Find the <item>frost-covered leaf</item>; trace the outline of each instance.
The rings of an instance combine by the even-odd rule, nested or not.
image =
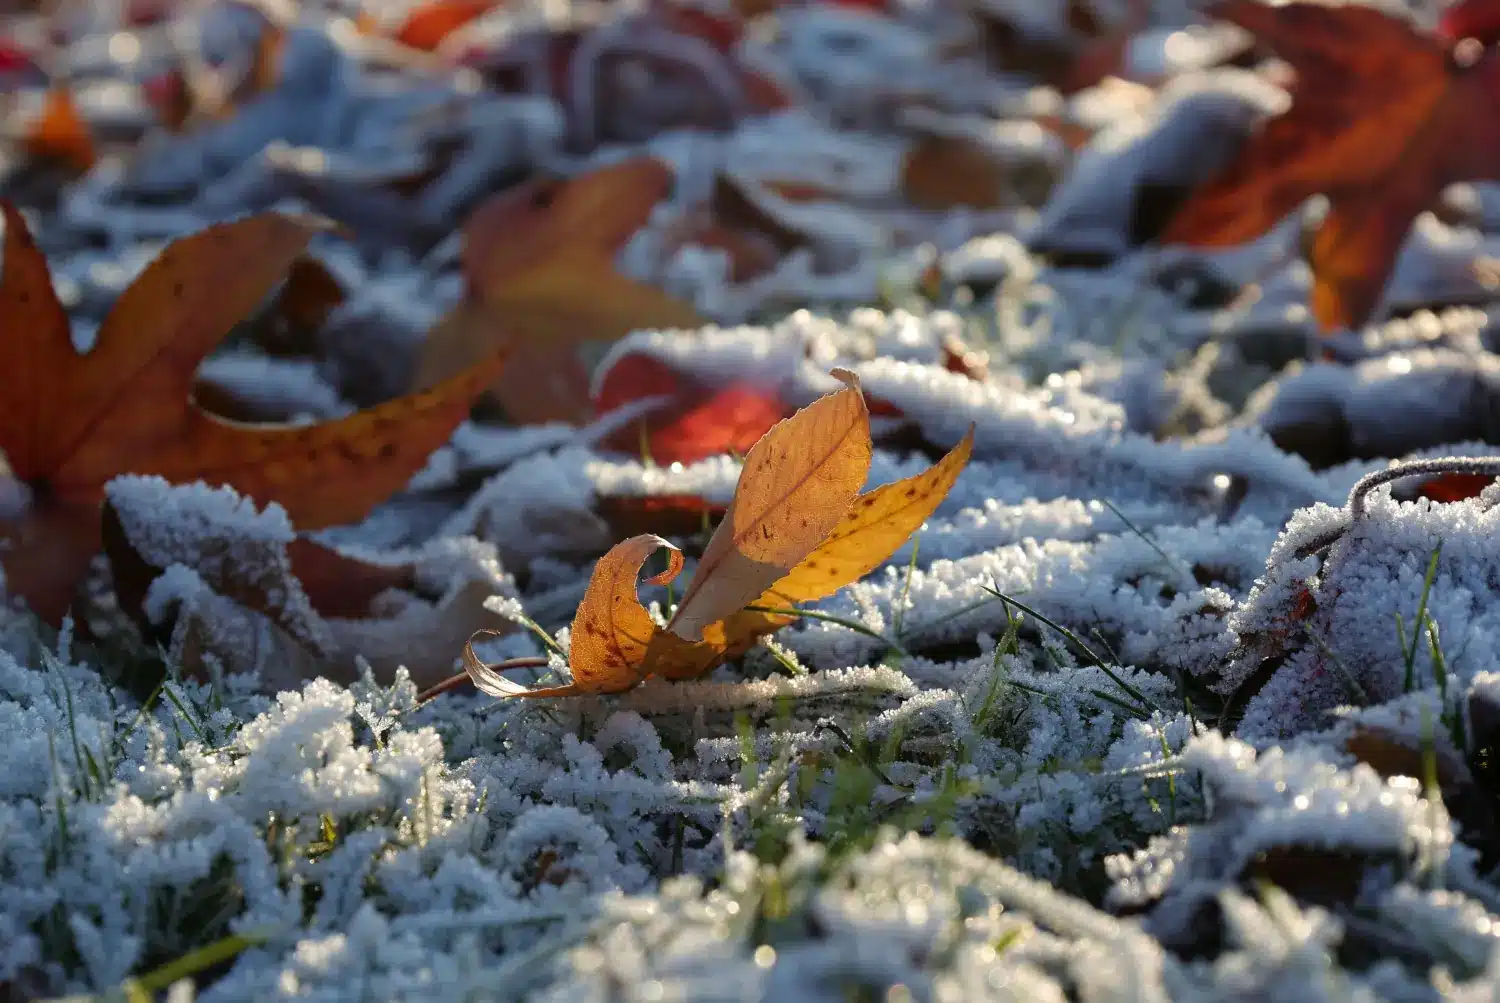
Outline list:
[[[347,554],[296,534],[279,505],[258,512],[253,502],[228,490],[194,486],[172,487],[158,477],[124,477],[111,480],[103,510],[103,538],[118,601],[148,638],[167,639],[169,650],[179,651],[191,637],[197,665],[208,654],[237,671],[275,660],[252,643],[240,648],[261,620],[312,656],[312,660],[282,651],[302,668],[280,676],[282,686],[296,681],[299,672],[353,678],[356,655],[386,672],[402,664],[424,682],[448,671],[452,650],[475,630],[499,622],[484,610],[484,602],[507,585],[492,557],[465,553],[447,540],[408,555]]]

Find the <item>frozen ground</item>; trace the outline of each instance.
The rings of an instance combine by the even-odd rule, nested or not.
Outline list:
[[[81,331],[161,239],[251,208],[309,205],[376,232],[359,252],[331,240],[317,251],[347,292],[305,359],[266,358],[237,341],[205,371],[273,416],[326,415],[394,393],[421,330],[459,295],[454,241],[440,239],[493,176],[589,165],[645,148],[675,164],[679,187],[621,256],[621,267],[691,298],[724,328],[632,334],[600,366],[642,353],[710,385],[749,375],[798,404],[830,389],[829,367],[851,367],[881,408],[873,481],[908,476],[977,425],[975,457],[913,546],[768,645],[692,684],[650,683],[619,697],[509,704],[458,691],[417,706],[417,692],[451,672],[467,632],[524,612],[561,644],[593,560],[623,532],[619,513],[644,494],[728,499],[738,468],[728,455],[667,467],[604,449],[602,429],[467,423],[404,494],[328,542],[417,559],[416,590],[383,596],[382,621],[337,620],[297,607],[302,651],[193,570],[208,537],[272,568],[291,528],[207,488],[121,480],[111,500],[164,567],[147,605],[167,626],[160,650],[131,645],[100,584],[87,631],[48,632],[20,607],[0,614],[0,976],[13,999],[111,991],[132,976],[186,1000],[874,1001],[1489,1000],[1500,994],[1500,773],[1500,495],[1418,463],[1416,476],[1350,491],[1397,458],[1500,456],[1491,290],[1474,267],[1500,244],[1500,186],[1458,189],[1413,232],[1377,325],[1312,345],[1295,221],[1256,245],[1216,256],[1144,249],[1150,193],[1191,181],[1280,95],[1263,75],[1224,65],[1236,40],[1183,33],[1184,5],[1160,0],[1124,67],[1139,83],[1104,83],[1069,100],[945,51],[974,15],[949,4],[897,6],[881,17],[827,6],[791,9],[739,58],[778,73],[798,106],[771,119],[742,115],[720,57],[636,27],[622,8],[515,5],[478,23],[478,50],[600,17],[575,75],[619,73],[622,52],[644,65],[648,83],[622,98],[502,96],[408,68],[389,78],[328,42],[348,32],[309,9],[283,55],[282,82],[223,124],[138,140],[140,87],[174,45],[198,46],[231,68],[259,22],[239,8],[210,8],[197,42],[145,27],[124,66],[101,7],[55,54],[131,157],[62,187],[39,227]],[[802,239],[761,276],[732,282],[722,253],[673,242],[678,224],[726,164],[751,184],[814,184],[827,198],[766,210]],[[899,156],[927,128],[973,135],[1013,167],[1003,209],[917,212],[898,189]],[[732,127],[716,133],[666,128],[685,65],[719,83]],[[430,108],[452,100],[460,155],[398,202],[379,181],[413,173],[436,141]],[[993,1],[983,14],[1033,40],[1078,34],[1039,0]],[[950,337],[990,357],[983,380],[943,365]],[[536,634],[520,629],[485,650],[490,658],[547,654]],[[1093,137],[1079,154],[1036,121],[1046,113]],[[307,646],[331,654],[331,679],[299,680]],[[44,205],[52,182],[16,175]]]

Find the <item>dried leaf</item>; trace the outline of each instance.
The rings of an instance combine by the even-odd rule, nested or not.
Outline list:
[[[1221,0],[1210,11],[1246,29],[1296,70],[1290,109],[1266,124],[1222,174],[1193,195],[1164,232],[1163,242],[1230,247],[1261,236],[1313,195],[1326,194],[1330,207],[1311,246],[1313,313],[1324,329],[1358,325],[1370,318],[1412,222],[1450,183],[1500,177],[1500,135],[1493,126],[1500,116],[1500,56],[1493,47],[1471,59],[1440,37],[1421,33],[1405,21],[1370,6],[1331,6],[1302,2],[1273,7],[1249,0]]]
[[[348,299],[344,289],[327,267],[314,257],[303,254],[293,261],[284,284],[276,299],[265,329],[256,332],[256,343],[270,355],[311,355],[316,351],[315,337],[331,313]]]
[[[924,523],[945,498],[970,458],[975,430],[972,425],[963,439],[928,471],[880,487],[858,497],[832,532],[786,576],[775,582],[757,602],[768,605],[781,605],[824,597],[861,578],[885,562]]]
[[[1479,497],[1485,489],[1495,482],[1495,478],[1487,475],[1477,474],[1445,473],[1425,480],[1417,487],[1417,496],[1444,503],[1458,502]]]
[[[414,554],[354,556],[292,533],[287,522],[271,513],[250,513],[229,488],[215,491],[206,505],[199,486],[164,488],[151,478],[125,477],[110,482],[102,520],[104,546],[121,607],[150,639],[177,646],[190,637],[196,654],[210,654],[232,671],[273,668],[278,660],[290,659],[307,672],[353,678],[357,655],[382,672],[404,665],[423,684],[451,671],[451,652],[477,629],[501,622],[483,603],[505,585],[492,556],[473,551],[458,557],[442,545]],[[175,582],[171,607],[146,609],[147,590],[174,564],[194,571],[198,582]],[[276,629],[269,651],[240,650],[258,643],[266,624]],[[297,676],[276,672],[277,685],[296,685]]]
[[[30,484],[37,502],[22,523],[3,527],[24,543],[59,526],[62,511],[94,510],[91,529],[81,520],[66,520],[68,539],[55,540],[60,553],[82,552],[98,543],[97,506],[107,480],[126,472],[161,474],[171,480],[228,484],[264,503],[280,501],[296,525],[315,528],[359,518],[406,482],[467,414],[472,400],[497,375],[503,359],[487,359],[443,384],[334,422],[294,427],[235,424],[201,411],[190,399],[194,370],[231,328],[266,296],[316,229],[304,221],[264,214],[212,227],[174,243],[121,295],[103,323],[92,351],[80,356],[73,347],[66,314],[53,293],[48,267],[15,207],[0,202],[5,221],[3,270],[0,274],[0,382],[0,444],[16,477]],[[23,550],[3,553],[8,588],[54,622],[65,607],[63,581],[76,582],[83,568],[40,571]]]
[[[915,207],[932,210],[946,210],[961,206],[985,209],[999,208],[1007,202],[1007,174],[1004,166],[995,155],[973,140],[958,136],[928,134],[919,138],[906,153],[902,167],[901,190]]]
[[[645,664],[651,675],[675,681],[697,679],[725,660],[743,654],[762,638],[795,621],[796,617],[750,610],[741,610],[704,628],[702,640],[696,642],[688,641],[669,631],[660,631],[652,640],[645,655]]]
[[[774,427],[749,451],[730,508],[708,545],[668,629],[689,642],[702,640],[704,628],[740,609],[802,561],[837,525],[867,478],[872,451],[868,412],[855,375],[838,369],[835,374],[849,385],[843,390],[820,399]]]
[[[603,168],[571,180],[542,179],[497,197],[477,210],[466,226],[463,268],[469,287],[469,298],[431,331],[423,347],[414,385],[425,388],[506,346],[554,346],[533,351],[538,366],[568,366],[562,351],[580,342],[614,340],[637,329],[696,328],[705,323],[692,307],[649,285],[624,277],[615,268],[613,258],[669,189],[672,174],[658,160],[642,158]],[[515,381],[493,388],[508,410],[521,414],[533,410]]]
[[[774,389],[744,381],[714,388],[685,376],[653,357],[638,352],[620,357],[604,374],[594,399],[594,413],[601,416],[633,402],[655,397],[667,397],[669,402],[612,433],[603,443],[610,448],[633,454],[644,452],[657,463],[688,463],[729,452],[746,452],[791,410]]]
[[[711,503],[693,494],[659,494],[655,495],[616,495],[599,497],[595,502],[594,509],[616,536],[630,536],[645,533],[667,536],[683,536],[703,531],[723,517],[728,507],[721,503]]]
[[[98,158],[89,126],[81,116],[69,88],[59,86],[51,89],[48,93],[40,115],[32,124],[23,142],[30,156],[59,163],[72,171],[81,173],[90,169]]]
[[[661,631],[637,598],[637,583],[643,563],[658,549],[668,550],[669,567],[646,581],[661,585],[676,578],[684,564],[681,551],[662,537],[641,534],[616,545],[599,560],[572,624],[570,662],[575,685],[590,692],[615,692],[630,688],[641,680],[640,669],[651,641]]]
[[[662,632],[638,599],[637,586],[643,563],[660,548],[668,551],[669,565],[664,571],[647,579],[647,583],[662,584],[675,579],[684,564],[681,551],[663,538],[641,534],[613,546],[597,563],[573,622],[571,632],[570,665],[574,682],[564,686],[529,690],[504,678],[476,658],[471,641],[464,648],[464,664],[477,688],[496,697],[550,697],[589,693],[617,693],[637,685],[647,675],[644,668],[651,643]]]
[[[496,0],[429,0],[410,9],[400,28],[394,34],[395,40],[406,46],[428,52],[436,51],[449,35],[493,9]]]
[[[1439,21],[1438,35],[1450,41],[1456,41],[1466,38],[1474,38],[1486,44],[1491,44],[1500,39],[1500,4],[1493,0],[1460,0],[1444,10]]]

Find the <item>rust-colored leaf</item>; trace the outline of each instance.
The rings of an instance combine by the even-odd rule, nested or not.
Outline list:
[[[477,688],[496,697],[549,697],[588,693],[610,693],[623,691],[637,685],[647,674],[647,651],[661,630],[638,599],[637,586],[643,563],[660,548],[668,551],[669,567],[646,581],[658,585],[674,580],[684,564],[680,550],[663,538],[641,534],[615,545],[598,561],[572,624],[569,660],[574,682],[565,686],[529,689],[509,681],[476,658],[471,643],[465,646],[464,663]]]
[[[36,501],[26,519],[6,527],[7,537],[24,541],[54,536],[59,553],[95,549],[98,505],[106,482],[121,473],[157,473],[177,482],[199,480],[230,485],[262,502],[279,501],[297,526],[308,529],[357,519],[406,483],[467,414],[471,401],[498,373],[502,359],[488,358],[442,384],[333,422],[294,427],[237,424],[204,412],[190,399],[194,371],[234,324],[265,298],[316,229],[304,221],[264,214],[212,227],[174,243],[121,295],[100,328],[94,347],[82,356],[73,348],[67,318],[53,291],[46,263],[14,206],[0,202],[5,222],[3,270],[0,276],[0,445],[15,476],[29,484]],[[67,604],[57,598],[81,571],[40,570],[24,548],[3,553],[8,589],[35,603],[38,613],[55,621]],[[94,511],[93,530],[53,530],[62,511]]]
[[[347,299],[344,289],[328,268],[314,257],[303,255],[295,259],[289,269],[286,281],[276,299],[264,329],[256,332],[258,345],[271,355],[311,355],[315,349],[315,337],[331,313]]]
[[[1301,2],[1272,7],[1252,0],[1220,0],[1210,11],[1246,29],[1296,70],[1289,109],[1266,124],[1227,169],[1190,198],[1162,235],[1164,242],[1226,247],[1259,237],[1313,195],[1327,195],[1331,207],[1311,245],[1312,311],[1324,329],[1360,325],[1370,317],[1414,218],[1452,182],[1496,178],[1500,165],[1500,57],[1493,48],[1476,53],[1415,29],[1405,21],[1366,5],[1331,6]]]
[[[285,547],[291,571],[300,583],[314,609],[325,617],[355,619],[369,615],[372,603],[377,596],[392,589],[413,591],[417,589],[416,570],[413,564],[379,564],[355,558],[306,537],[299,536]]]
[[[466,227],[463,266],[469,289],[468,299],[431,331],[421,353],[414,386],[426,387],[506,347],[527,356],[530,365],[518,363],[511,378],[491,388],[512,416],[577,417],[584,405],[577,392],[587,376],[572,349],[581,342],[615,340],[637,329],[696,328],[704,322],[692,307],[647,284],[625,277],[614,268],[614,257],[670,187],[671,173],[656,159],[639,158],[570,180],[542,179],[497,197],[476,211]],[[540,407],[535,381],[545,371],[555,371],[565,393],[554,413]]]
[[[1485,489],[1495,482],[1495,478],[1487,475],[1474,474],[1448,473],[1438,475],[1424,481],[1418,486],[1417,495],[1437,502],[1446,503],[1458,502],[1479,497]]]
[[[688,463],[729,452],[746,452],[791,410],[774,389],[748,382],[736,382],[720,387],[709,386],[680,374],[653,357],[634,352],[617,360],[604,375],[594,400],[594,414],[603,415],[632,402],[660,396],[668,397],[668,403],[617,430],[604,441],[610,448],[633,454],[644,452],[657,463]]]
[[[824,597],[861,578],[885,562],[936,510],[966,465],[972,450],[974,431],[973,425],[962,440],[927,471],[880,487],[858,497],[829,535],[784,577],[776,581],[759,600],[759,604],[782,605]]]
[[[653,495],[620,495],[599,497],[595,502],[595,511],[605,520],[616,535],[627,536],[645,533],[667,536],[684,536],[698,532],[721,519],[727,509],[727,505],[707,502],[698,495],[687,494]]]
[[[709,543],[668,629],[688,642],[702,640],[704,628],[738,611],[802,561],[840,522],[867,477],[872,452],[868,412],[855,375],[841,370],[834,373],[849,384],[845,389],[822,398],[774,426],[748,453],[730,508]]]
[[[958,136],[928,134],[919,138],[907,152],[902,165],[902,190],[910,202],[921,209],[944,210],[962,206],[984,209],[998,208],[1006,203],[1007,183],[1006,171],[997,157],[972,139]]]
[[[1466,38],[1474,38],[1486,44],[1491,44],[1500,39],[1500,4],[1493,0],[1460,0],[1445,9],[1438,24],[1438,35],[1450,41],[1457,41]]]
[[[496,0],[430,0],[412,8],[394,35],[395,40],[409,47],[430,52],[436,50],[449,35],[493,9]]]
[[[82,173],[92,167],[97,158],[94,141],[88,125],[79,113],[75,100],[67,87],[60,86],[49,89],[39,117],[31,124],[23,144],[31,156],[60,164],[72,171]]]

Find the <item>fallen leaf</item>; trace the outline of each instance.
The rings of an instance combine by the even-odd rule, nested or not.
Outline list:
[[[706,530],[710,524],[720,520],[727,509],[726,505],[707,502],[699,496],[690,494],[660,494],[656,495],[618,495],[599,497],[595,503],[595,510],[617,536],[631,536],[646,533],[665,536],[683,536]]]
[[[1148,0],[1131,0],[1124,19],[1120,24],[1100,32],[1083,47],[1051,82],[1065,95],[1071,95],[1094,86],[1111,76],[1119,75],[1124,71],[1130,45],[1134,37],[1149,25],[1152,3]]]
[[[703,553],[698,567],[667,629],[687,641],[701,641],[705,627],[734,613],[799,564],[840,522],[868,475],[872,450],[868,412],[855,375],[838,369],[834,374],[849,385],[844,389],[820,399],[775,426],[748,452],[731,506]]]
[[[81,174],[93,166],[98,158],[90,128],[80,114],[70,90],[64,86],[56,86],[49,90],[40,114],[30,127],[24,139],[24,146],[30,156],[59,164],[74,172]]]
[[[580,341],[610,342],[638,329],[697,328],[705,322],[692,307],[649,285],[623,276],[615,269],[614,258],[670,188],[671,172],[655,158],[637,158],[569,180],[540,179],[485,203],[466,224],[462,264],[468,287],[467,299],[431,331],[423,347],[413,386],[428,387],[504,347],[519,351],[527,361],[491,389],[512,417],[573,418],[587,414],[586,372],[576,352]],[[525,378],[556,371],[554,409],[548,409]]]
[[[643,563],[660,548],[668,551],[668,568],[645,581],[661,585],[676,578],[684,564],[681,551],[664,538],[641,534],[613,546],[597,563],[571,627],[569,660],[574,682],[563,686],[529,689],[506,679],[477,658],[470,639],[464,648],[463,662],[477,689],[497,697],[550,697],[590,693],[620,692],[636,685],[643,679],[647,648],[661,630],[638,599],[637,589]]]
[[[1495,480],[1493,476],[1478,474],[1447,473],[1438,475],[1422,482],[1417,489],[1417,496],[1443,503],[1457,502],[1479,497]]]
[[[405,484],[467,414],[473,399],[497,374],[503,359],[486,359],[442,384],[336,421],[302,426],[244,425],[223,420],[194,406],[190,394],[195,369],[235,323],[262,300],[315,232],[307,222],[269,213],[215,226],[175,242],[120,296],[100,327],[94,348],[82,356],[73,347],[66,313],[53,292],[49,269],[16,208],[0,202],[5,222],[3,269],[0,273],[0,315],[6,326],[0,347],[0,444],[14,476],[29,485],[33,501],[30,513],[1,527],[12,546],[2,554],[8,591],[25,597],[39,616],[59,621],[100,540],[98,507],[106,481],[122,473],[158,474],[177,482],[200,480],[226,484],[263,502],[281,502],[296,524],[311,529],[357,519]],[[50,546],[58,558],[47,567],[45,553]]]
[[[963,206],[984,209],[999,208],[1007,202],[1007,172],[997,157],[970,138],[925,133],[907,150],[902,166],[901,189],[913,206],[929,210],[945,210]]]
[[[570,630],[570,664],[576,685],[593,692],[612,692],[627,689],[639,682],[638,673],[650,642],[660,629],[637,598],[637,582],[644,562],[660,548],[668,551],[669,567],[646,581],[653,584],[664,584],[676,578],[683,565],[682,551],[661,537],[640,535],[616,545],[599,560]]]
[[[1133,0],[1123,22],[1114,28],[1101,23],[1088,0],[1068,0],[1065,9],[1065,21],[1071,35],[1084,38],[1082,44],[1039,37],[1021,27],[1022,23],[982,7],[976,11],[985,51],[998,66],[1006,71],[1027,73],[1069,95],[1099,82],[1107,76],[1120,72],[1130,39],[1145,26],[1150,4],[1145,0]]]
[[[602,416],[632,403],[655,397],[667,397],[666,404],[621,427],[602,442],[606,447],[631,454],[643,453],[656,463],[688,463],[729,452],[745,453],[776,423],[789,415],[790,409],[774,389],[750,382],[733,382],[724,386],[709,385],[680,373],[656,359],[642,353],[630,353],[616,360],[602,377],[593,401],[595,416]]]
[[[658,535],[636,535],[613,548],[597,563],[571,631],[573,684],[534,690],[510,682],[475,656],[472,643],[486,634],[476,634],[464,648],[464,667],[477,687],[495,696],[560,696],[623,691],[652,675],[673,681],[696,678],[795,620],[796,611],[744,608],[753,596],[759,605],[781,606],[828,595],[885,562],[944,499],[971,455],[974,430],[928,471],[855,497],[868,474],[871,452],[868,416],[855,375],[835,369],[847,388],[822,398],[772,428],[748,454],[734,497],[665,631],[638,602],[637,583],[644,561],[659,548],[669,549],[669,568],[648,580],[659,584],[674,580],[683,565],[678,549]]]
[[[745,653],[761,639],[794,622],[795,616],[752,610],[740,610],[721,620],[705,626],[701,641],[688,641],[669,631],[659,631],[650,644],[645,655],[645,663],[652,675],[675,681],[681,681],[699,678],[725,660]]]
[[[781,605],[821,598],[861,578],[884,563],[929,518],[943,500],[970,459],[975,431],[972,425],[962,440],[927,471],[877,488],[860,496],[822,542],[784,577],[774,582],[756,603],[760,605]]]
[[[1162,242],[1219,247],[1235,245],[1260,237],[1315,194],[1327,195],[1330,207],[1312,242],[1309,259],[1314,273],[1311,310],[1324,330],[1363,324],[1370,317],[1413,220],[1452,182],[1495,178],[1500,170],[1500,104],[1500,57],[1493,48],[1477,51],[1416,30],[1405,21],[1369,6],[1330,6],[1301,2],[1272,7],[1252,0],[1220,0],[1209,11],[1244,28],[1295,69],[1290,108],[1267,123],[1223,173],[1192,195],[1164,232]]]
[[[989,376],[989,358],[988,353],[970,348],[967,344],[956,335],[951,334],[944,337],[941,346],[943,368],[947,370],[964,376],[976,382],[986,382]]]
[[[211,590],[265,617],[317,657],[326,658],[332,654],[333,644],[291,569],[284,540],[258,536],[182,533],[180,526],[172,526],[175,546],[169,556],[144,555],[113,502],[107,498],[102,507],[102,548],[110,563],[112,582],[122,611],[133,619],[147,638],[165,641],[172,631],[168,624],[165,635],[157,635],[161,625],[153,622],[146,609],[147,591],[171,563],[191,568]]]
[[[295,259],[289,269],[286,280],[267,314],[266,322],[255,334],[256,344],[271,355],[311,356],[316,350],[316,335],[334,309],[346,301],[347,295],[337,278],[315,257],[303,255]]]
[[[1493,0],[1460,0],[1445,9],[1440,18],[1437,31],[1439,36],[1453,43],[1465,38],[1474,38],[1485,44],[1491,44],[1500,39],[1500,4]]]
[[[398,42],[409,47],[429,52],[437,50],[449,35],[490,11],[495,5],[494,0],[430,0],[412,7],[393,37]]]
[[[169,485],[156,477],[122,477],[110,481],[102,514],[102,537],[120,607],[135,621],[144,636],[175,651],[189,645],[198,664],[209,654],[231,671],[271,670],[267,684],[294,685],[314,673],[353,679],[358,655],[384,673],[403,665],[423,684],[450,672],[453,650],[478,628],[501,622],[483,603],[507,586],[491,551],[466,549],[457,554],[447,541],[393,555],[354,556],[296,534],[282,512],[256,512],[230,489]],[[147,603],[148,593],[170,568],[193,572],[164,583],[168,590]],[[274,628],[269,650],[243,650],[262,644],[263,624]],[[294,671],[281,672],[280,662],[294,662]]]

